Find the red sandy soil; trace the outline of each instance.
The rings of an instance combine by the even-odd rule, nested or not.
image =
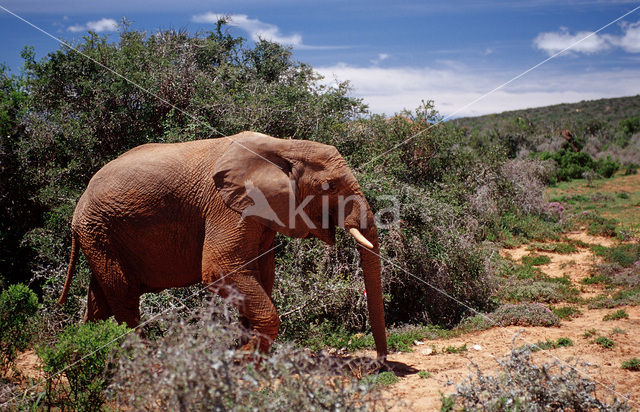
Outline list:
[[[427,340],[413,347],[413,352],[390,354],[388,360],[405,366],[393,367],[400,380],[386,389],[386,393],[392,402],[401,401],[403,405],[392,408],[399,410],[430,411],[441,409],[441,393],[448,394],[455,392],[455,385],[447,385],[448,381],[458,384],[475,373],[474,362],[487,374],[498,373],[500,369],[495,358],[501,358],[510,353],[511,348],[566,336],[573,341],[574,346],[540,351],[533,354],[535,363],[558,361],[573,364],[577,361],[595,365],[588,368],[585,375],[599,383],[596,396],[604,400],[609,399],[613,393],[609,387],[614,384],[617,398],[627,398],[633,410],[640,410],[640,373],[621,369],[622,362],[633,357],[640,357],[640,307],[629,306],[612,309],[590,309],[585,305],[578,305],[583,314],[571,320],[562,321],[560,327],[495,327],[488,330],[469,333],[453,339]],[[560,254],[544,252],[534,252],[551,257],[551,263],[538,267],[549,276],[567,275],[575,284],[588,275],[590,267],[599,260],[588,249],[583,248],[572,254]],[[614,349],[605,349],[582,336],[589,329],[596,329],[599,334],[613,339],[617,344]],[[591,244],[611,245],[616,242],[609,238],[589,236],[584,233],[574,233],[567,236]],[[502,250],[503,256],[519,261],[521,257],[530,253],[526,245],[515,249]],[[614,321],[603,321],[603,315],[625,308],[630,318]],[[581,285],[582,297],[589,297],[598,293],[602,286],[595,285]],[[459,346],[467,344],[468,351],[457,354],[440,353],[448,346]],[[418,371],[428,371],[432,375],[426,379],[418,376]],[[425,354],[431,346],[436,348],[435,354]],[[626,333],[613,333],[614,328],[622,329]],[[479,344],[479,351],[473,348]]]

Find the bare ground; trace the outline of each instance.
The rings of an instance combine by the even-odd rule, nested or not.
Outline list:
[[[560,327],[496,327],[483,331],[469,333],[453,339],[429,340],[413,347],[413,352],[392,354],[387,358],[396,365],[393,369],[400,378],[399,382],[385,389],[390,399],[403,401],[404,405],[395,409],[422,411],[440,410],[441,393],[450,394],[455,391],[455,385],[447,385],[447,382],[460,383],[475,372],[474,364],[478,365],[485,373],[498,372],[499,368],[495,359],[505,356],[515,347],[561,337],[571,338],[575,346],[547,350],[534,353],[533,358],[535,362],[551,362],[555,360],[565,363],[587,362],[593,365],[586,370],[586,376],[599,383],[596,394],[603,399],[608,399],[613,393],[609,386],[614,385],[617,398],[628,398],[630,406],[635,410],[640,410],[640,373],[621,369],[622,362],[640,354],[640,307],[628,306],[615,309],[624,309],[629,315],[628,319],[604,321],[603,317],[614,309],[590,309],[585,305],[577,305],[583,313],[579,317],[561,322]],[[565,254],[535,252],[550,257],[551,263],[538,267],[549,276],[567,276],[575,283],[588,276],[590,267],[599,260],[586,248],[580,248],[577,253]],[[613,339],[617,345],[612,349],[606,349],[592,342],[594,337],[586,338],[582,334],[591,329],[596,329],[599,334]],[[591,244],[612,245],[614,240],[602,237],[590,236],[583,232],[568,234],[570,238]],[[530,253],[526,245],[515,249],[502,250],[503,255],[517,261]],[[597,295],[602,287],[598,285],[581,285],[582,298]],[[456,354],[441,353],[443,348],[464,345],[469,349],[465,352]],[[428,371],[431,375],[427,378],[421,378],[417,371]],[[430,347],[435,347],[433,354],[427,354]],[[624,333],[613,333],[616,328],[624,331]]]

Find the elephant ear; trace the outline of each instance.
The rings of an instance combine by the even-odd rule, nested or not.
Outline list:
[[[233,140],[216,164],[214,175],[214,182],[224,203],[232,209],[242,214],[242,217],[254,219],[274,230],[295,237],[305,237],[309,230],[303,225],[298,224],[290,225],[289,219],[290,209],[290,200],[296,204],[295,181],[292,163],[284,157],[288,141],[257,133],[246,132],[229,138]]]

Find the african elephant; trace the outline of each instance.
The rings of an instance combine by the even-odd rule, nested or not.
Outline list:
[[[253,132],[244,132],[230,137],[171,144],[146,144],[130,150],[107,164],[94,175],[77,204],[72,221],[72,242],[69,268],[59,304],[66,301],[80,247],[92,270],[85,321],[113,317],[133,328],[140,322],[139,299],[141,294],[201,283],[215,293],[223,294],[231,287],[243,297],[238,309],[246,325],[256,332],[244,348],[268,351],[278,332],[280,321],[271,299],[275,271],[273,245],[276,232],[298,238],[314,237],[333,245],[336,226],[345,227],[357,239],[367,293],[368,310],[378,357],[387,355],[379,253],[379,242],[372,212],[357,181],[345,161],[334,147],[310,141],[280,139]]]

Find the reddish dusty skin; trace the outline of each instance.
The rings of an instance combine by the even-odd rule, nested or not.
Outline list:
[[[279,326],[278,314],[270,298],[275,274],[273,248],[276,231],[294,237],[315,237],[332,244],[338,217],[339,196],[356,199],[345,207],[344,228],[357,227],[374,246],[372,250],[359,246],[367,293],[369,312],[378,355],[383,358],[387,353],[380,276],[379,244],[372,213],[356,180],[335,147],[308,141],[278,139],[257,133],[244,132],[230,137],[173,144],[148,144],[132,149],[106,165],[94,175],[76,207],[72,223],[72,248],[69,268],[60,303],[66,300],[79,248],[84,252],[93,272],[88,294],[88,304],[85,319],[89,321],[113,317],[133,328],[140,323],[139,298],[143,293],[196,284],[212,285],[210,291],[225,295],[230,288],[240,293],[244,300],[239,305],[243,323],[263,337],[247,344],[266,352],[277,335]],[[262,192],[277,217],[241,216],[255,202],[247,194],[247,182]],[[289,197],[293,194],[297,207],[308,195],[314,197],[303,207],[314,228],[298,214],[289,224]],[[328,228],[322,228],[322,195],[326,196],[331,223]],[[362,205],[366,213],[361,214],[355,203]]]

